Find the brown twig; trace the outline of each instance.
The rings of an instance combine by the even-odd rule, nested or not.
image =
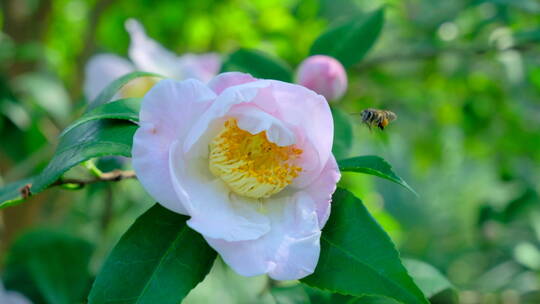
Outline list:
[[[84,179],[86,180],[71,178],[62,178],[53,183],[51,186],[56,186],[69,184],[70,185],[77,185],[81,187],[86,185],[95,183],[100,182],[106,182],[110,181],[114,182],[123,180],[128,179],[135,179],[136,177],[135,172],[130,170],[129,171],[115,170],[114,171],[103,173],[98,177],[90,179]]]

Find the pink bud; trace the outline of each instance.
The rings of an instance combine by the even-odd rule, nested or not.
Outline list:
[[[337,60],[331,57],[323,55],[316,55],[306,58],[300,65],[297,72],[297,83],[314,91],[324,96],[328,100],[337,100],[343,96],[347,88],[347,76],[343,65]]]

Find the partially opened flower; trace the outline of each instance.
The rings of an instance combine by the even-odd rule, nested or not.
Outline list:
[[[331,101],[339,99],[343,96],[347,88],[347,74],[342,64],[337,60],[335,58],[323,55],[314,55],[304,60],[300,65],[297,72],[297,83],[298,83],[324,96],[327,100]]]
[[[163,80],[151,89],[143,99],[140,115],[140,126],[135,135],[132,152],[134,168],[141,183],[156,200],[170,210],[191,216],[187,225],[200,233],[231,267],[240,274],[249,276],[267,273],[274,279],[285,280],[301,278],[313,272],[319,259],[321,229],[328,219],[332,194],[340,177],[335,159],[331,152],[333,137],[333,122],[329,107],[324,97],[302,86],[271,80],[258,80],[245,73],[225,73],[217,76],[208,85],[196,80]]]
[[[126,23],[126,28],[130,35],[131,41],[129,48],[129,60],[113,54],[99,54],[92,57],[87,64],[85,71],[84,91],[88,100],[92,100],[112,81],[130,72],[137,71],[152,72],[166,77],[180,80],[192,78],[207,82],[219,72],[221,61],[218,55],[214,53],[210,53],[198,55],[194,54],[186,54],[182,56],[178,56],[165,48],[155,41],[147,36],[143,27],[139,22],[130,18]],[[125,97],[142,97],[158,80],[146,77],[137,79],[124,88],[121,94]]]

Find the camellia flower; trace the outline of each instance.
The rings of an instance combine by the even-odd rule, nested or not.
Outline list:
[[[340,99],[346,91],[347,87],[347,75],[343,66],[340,62],[332,57],[321,55],[314,55],[304,60],[300,65],[297,72],[297,83],[302,85],[326,97],[326,99],[330,101]]]
[[[126,28],[130,35],[131,41],[129,48],[129,57],[131,61],[113,54],[101,54],[93,56],[86,65],[84,91],[88,100],[92,100],[112,81],[128,73],[135,71],[141,71],[152,72],[166,77],[180,80],[184,79],[193,78],[206,82],[215,76],[219,71],[221,64],[220,58],[217,54],[209,53],[200,55],[190,54],[179,56],[171,52],[152,39],[147,36],[143,27],[139,22],[130,18],[126,23]],[[141,97],[157,82],[155,78],[146,77],[136,79],[125,86],[121,93],[122,97]]]
[[[172,211],[191,216],[186,224],[200,233],[233,269],[242,275],[249,276],[267,273],[274,279],[283,280],[299,279],[313,272],[319,259],[321,230],[329,217],[331,196],[341,175],[331,151],[333,136],[333,121],[329,107],[324,97],[302,86],[273,80],[256,80],[248,74],[234,72],[217,75],[208,85],[193,79],[182,81],[162,80],[145,95],[141,105],[139,128],[134,137],[132,153],[133,166],[142,185],[159,203]]]

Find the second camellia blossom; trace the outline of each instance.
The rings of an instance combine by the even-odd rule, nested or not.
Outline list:
[[[179,56],[168,50],[156,41],[146,35],[143,25],[134,19],[127,19],[126,24],[126,29],[130,35],[129,60],[113,54],[101,54],[93,56],[89,61],[85,69],[85,76],[84,89],[86,98],[91,101],[112,81],[130,72],[139,71],[152,72],[163,76],[180,80],[192,78],[207,82],[217,74],[221,66],[221,59],[216,53],[196,54],[189,53]],[[141,97],[158,81],[153,78],[146,77],[134,80],[124,87],[120,93],[121,97]]]
[[[148,92],[143,101],[140,114],[140,127],[134,137],[133,152],[133,166],[142,185],[159,203],[173,211],[191,216],[187,224],[203,235],[208,242],[234,270],[243,275],[249,276],[267,273],[274,279],[283,280],[299,279],[313,272],[319,259],[321,230],[329,217],[331,197],[340,175],[335,159],[331,152],[333,137],[333,122],[328,104],[323,97],[301,86],[272,80],[259,80],[243,73],[227,73],[216,76],[208,85],[196,80],[177,81],[164,79]]]

